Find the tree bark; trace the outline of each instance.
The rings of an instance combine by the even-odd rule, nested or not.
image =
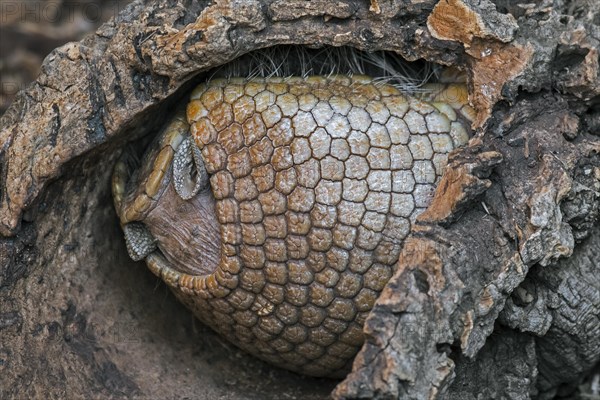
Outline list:
[[[348,0],[332,1],[232,1],[198,2],[149,0],[135,1],[93,35],[58,48],[47,57],[37,80],[20,94],[0,121],[0,277],[0,398],[64,398],[131,397],[150,398],[324,398],[334,389],[333,398],[550,398],[572,394],[600,361],[600,228],[600,119],[599,14],[591,3],[524,4],[466,0],[394,2]],[[276,369],[246,356],[197,322],[142,264],[129,261],[110,197],[110,172],[123,145],[157,132],[172,108],[207,71],[247,52],[279,44],[351,46],[364,50],[393,50],[409,61],[420,59],[464,69],[469,77],[470,98],[477,111],[475,139],[453,155],[433,201],[405,243],[397,269],[365,324],[366,342],[354,363],[353,372],[342,382],[307,378]]]

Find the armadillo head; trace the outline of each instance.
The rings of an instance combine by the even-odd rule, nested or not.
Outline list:
[[[428,101],[404,95],[390,85],[376,84],[368,77],[335,76],[302,78],[264,78],[252,80],[216,80],[199,86],[192,94],[185,118],[177,115],[152,144],[138,169],[132,173],[125,160],[116,166],[113,184],[115,202],[126,236],[130,256],[145,261],[201,319],[242,348],[274,364],[311,375],[334,376],[344,373],[363,340],[362,325],[376,298],[392,274],[404,239],[417,215],[426,208],[444,168],[448,153],[468,140],[464,120],[471,115],[462,86],[431,88]]]

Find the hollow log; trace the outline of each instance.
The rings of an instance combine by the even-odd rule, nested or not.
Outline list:
[[[0,398],[284,398],[413,398],[482,398],[539,399],[594,394],[592,380],[600,359],[600,112],[599,13],[592,3],[533,3],[459,0],[387,1],[216,0],[211,2],[149,0],[132,2],[115,18],[84,39],[55,49],[45,60],[39,78],[19,94],[0,122]],[[366,341],[344,381],[309,378],[280,370],[249,357],[195,320],[144,265],[129,260],[110,195],[110,174],[122,148],[158,132],[178,102],[185,101],[193,85],[206,79],[206,72],[243,54],[272,46],[292,44],[313,47],[348,46],[367,51],[389,50],[412,62],[420,59],[466,71],[470,100],[477,113],[473,126],[476,134],[469,144],[453,153],[429,208],[418,219],[402,249],[397,268],[363,326]]]

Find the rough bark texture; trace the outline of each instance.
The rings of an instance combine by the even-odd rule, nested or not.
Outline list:
[[[488,1],[390,2],[216,1],[212,3],[155,0],[133,2],[119,17],[82,41],[58,48],[45,60],[40,77],[19,96],[0,121],[0,261],[0,397],[72,397],[239,398],[324,398],[337,382],[304,378],[273,369],[240,353],[196,323],[144,266],[128,261],[108,192],[110,170],[122,145],[156,131],[172,107],[207,70],[249,51],[279,44],[350,45],[364,50],[393,50],[409,60],[421,59],[466,68],[480,135],[454,156],[433,202],[404,246],[398,270],[382,294],[364,328],[368,338],[349,376],[333,391],[336,398],[482,398],[523,398],[568,395],[600,360],[598,215],[600,206],[599,18],[591,3],[520,4],[514,1],[496,7]]]

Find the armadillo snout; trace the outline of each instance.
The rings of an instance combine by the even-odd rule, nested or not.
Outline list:
[[[215,201],[209,186],[208,177],[199,150],[190,138],[189,129],[181,111],[151,144],[142,158],[137,170],[131,171],[131,165],[135,163],[135,156],[126,153],[118,163],[113,178],[113,190],[116,206],[124,231],[129,254],[135,260],[144,259],[157,249],[176,270],[192,274],[209,274],[215,271],[219,260],[220,244],[219,230],[214,209]]]

